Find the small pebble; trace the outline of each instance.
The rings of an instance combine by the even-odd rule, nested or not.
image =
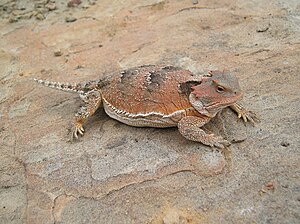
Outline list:
[[[74,68],[77,69],[81,69],[86,67],[83,65],[78,65]]]
[[[262,24],[261,26],[260,24],[258,28],[257,26],[256,32],[259,32],[257,33],[262,32],[266,32],[269,28],[270,24]]]
[[[67,22],[74,22],[78,19],[77,18],[70,16],[72,17],[66,17],[65,20]]]
[[[283,141],[279,144],[284,147],[288,147],[290,144],[290,143],[284,140],[285,141]]]
[[[81,0],[72,0],[68,2],[67,5],[69,7],[74,7],[79,5],[80,3],[81,5]]]
[[[270,182],[266,184],[266,189],[269,190],[274,190],[274,186],[272,182]]]
[[[50,10],[48,11],[52,11],[56,9],[56,4],[55,3],[51,3],[51,2],[47,4],[44,6],[48,9]]]
[[[57,49],[59,50],[55,50],[54,52],[54,56],[58,57],[63,55],[62,54],[61,50]]]
[[[195,4],[193,5],[198,4],[198,0],[192,0],[192,3]]]

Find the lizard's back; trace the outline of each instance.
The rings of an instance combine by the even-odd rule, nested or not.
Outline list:
[[[201,77],[195,75],[189,71],[180,68],[169,66],[158,66],[148,65],[124,71],[120,73],[113,75],[110,80],[108,85],[104,85],[101,90],[104,108],[108,115],[124,123],[135,126],[166,127],[175,126],[180,118],[187,113],[195,114],[197,113],[193,108],[188,98],[190,91],[190,87],[200,83]]]

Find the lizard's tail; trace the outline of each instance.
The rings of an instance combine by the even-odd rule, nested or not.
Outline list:
[[[71,92],[82,93],[83,91],[81,87],[81,85],[76,84],[62,83],[49,81],[36,79],[34,78],[33,80],[45,86],[50,88],[57,89],[68,92]]]

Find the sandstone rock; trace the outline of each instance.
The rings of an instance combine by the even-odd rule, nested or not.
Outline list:
[[[102,0],[85,10],[81,7],[67,8],[66,1],[59,0],[19,1],[1,1],[0,12],[0,160],[0,223],[152,223],[175,222],[192,224],[203,223],[273,223],[298,223],[299,203],[297,195],[299,191],[299,149],[299,72],[300,32],[296,17],[299,13],[298,1],[268,1],[248,0],[204,1],[193,6],[192,1],[133,0],[121,1]],[[244,94],[243,105],[259,114],[261,121],[253,127],[242,123],[231,110],[226,110],[204,128],[235,142],[226,151],[214,152],[210,148],[183,138],[175,128],[163,129],[129,127],[107,117],[101,108],[87,124],[85,136],[74,144],[68,141],[74,114],[81,104],[79,96],[38,86],[30,78],[38,78],[62,82],[76,83],[98,79],[115,71],[144,64],[169,64],[189,69],[198,74],[205,74],[210,70],[230,70],[239,78]],[[71,14],[79,20],[74,23],[66,23],[65,18]],[[45,6],[50,2],[56,4],[57,9],[51,12]],[[58,47],[64,56],[55,58],[54,51]],[[42,21],[33,18],[39,13],[48,17]],[[81,5],[96,2],[84,0]],[[10,13],[19,9],[17,17]],[[9,15],[15,23],[7,23]]]

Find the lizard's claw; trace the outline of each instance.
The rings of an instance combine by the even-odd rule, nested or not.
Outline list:
[[[238,113],[238,118],[242,118],[245,123],[249,121],[254,127],[254,125],[255,123],[260,121],[256,113],[252,111],[249,111],[243,108],[244,109],[242,109],[236,113]]]
[[[82,125],[80,124],[76,124],[73,131],[72,130],[72,135],[73,139],[76,138],[74,139],[78,139],[78,134],[83,135],[84,133],[84,129]]]

